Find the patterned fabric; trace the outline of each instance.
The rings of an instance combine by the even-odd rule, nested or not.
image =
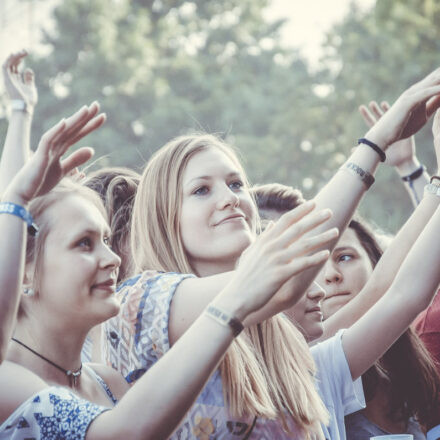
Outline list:
[[[113,404],[115,406],[118,401],[114,395],[113,394],[106,382],[102,379],[102,377],[98,375],[95,370],[86,364],[82,366],[87,369],[92,376],[95,377],[98,382],[102,387]]]
[[[84,440],[89,424],[101,413],[109,409],[92,403],[78,397],[65,388],[57,387],[50,387],[38,393],[19,406],[0,427],[0,440]]]
[[[168,327],[171,300],[180,282],[193,275],[170,273],[163,274],[149,271],[128,280],[119,287],[117,294],[121,303],[120,315],[104,323],[103,354],[106,363],[120,371],[129,382],[134,382],[169,350]],[[249,439],[268,440],[301,439],[294,427],[290,427],[295,434],[287,435],[278,422],[265,419],[257,419],[255,427],[253,418],[236,419],[229,415],[224,402],[221,376],[218,369],[211,378],[181,424],[173,434],[171,440],[187,440],[191,439],[208,440],[242,440]]]

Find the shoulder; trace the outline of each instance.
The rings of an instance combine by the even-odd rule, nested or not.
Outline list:
[[[16,363],[8,361],[4,361],[0,366],[0,423],[4,421],[23,403],[37,393],[49,387],[47,383],[38,376],[28,369]]]
[[[112,368],[103,364],[93,363],[88,363],[87,366],[89,366],[97,375],[101,377],[108,386],[113,394],[117,400],[120,400],[123,396],[128,390],[129,386],[123,377],[119,372]]]

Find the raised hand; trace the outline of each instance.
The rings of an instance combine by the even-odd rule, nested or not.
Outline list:
[[[32,111],[37,103],[38,99],[38,95],[34,79],[34,72],[30,69],[25,69],[24,71],[20,72],[20,65],[22,61],[27,55],[27,51],[24,50],[11,54],[2,65],[4,84],[7,94],[11,100],[21,100],[26,103],[28,111]]]
[[[385,164],[398,168],[402,168],[406,164],[415,159],[416,153],[414,137],[412,135],[411,137],[397,141],[388,147],[387,152],[387,156]],[[359,108],[359,111],[365,122],[370,128],[389,110],[390,106],[385,100],[380,105],[375,101],[371,101],[368,106],[362,104]]]
[[[25,204],[35,197],[44,194],[54,187],[61,179],[77,167],[88,161],[93,154],[92,148],[84,147],[79,149],[63,160],[61,158],[72,145],[88,134],[102,125],[105,120],[105,114],[99,114],[99,105],[95,102],[89,107],[85,106],[68,118],[62,120],[43,135],[36,151],[32,157],[17,174],[5,192],[12,193]]]
[[[412,86],[402,93],[390,108],[367,133],[365,137],[371,140],[380,146],[385,149],[391,144],[397,141],[411,136],[421,129],[430,117],[440,106],[440,69],[436,69],[422,80]]]
[[[241,258],[233,278],[225,290],[240,291],[240,300],[245,302],[245,309],[247,313],[257,310],[264,305],[286,282],[297,274],[312,267],[323,263],[329,256],[329,250],[316,250],[321,248],[327,243],[337,237],[338,233],[336,227],[316,235],[305,234],[328,220],[331,216],[330,210],[314,211],[315,203],[310,201],[283,215],[277,223],[267,228],[244,253]]]

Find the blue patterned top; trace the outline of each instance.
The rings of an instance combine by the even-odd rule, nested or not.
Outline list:
[[[66,388],[58,387],[50,387],[41,391],[30,398],[18,407],[0,427],[0,440],[83,440],[90,424],[96,417],[106,410],[110,409],[90,402],[76,396]]]

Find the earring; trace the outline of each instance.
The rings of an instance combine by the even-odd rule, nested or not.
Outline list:
[[[26,295],[29,295],[30,296],[34,294],[34,290],[32,288],[28,288],[24,287],[23,289],[23,293]]]

